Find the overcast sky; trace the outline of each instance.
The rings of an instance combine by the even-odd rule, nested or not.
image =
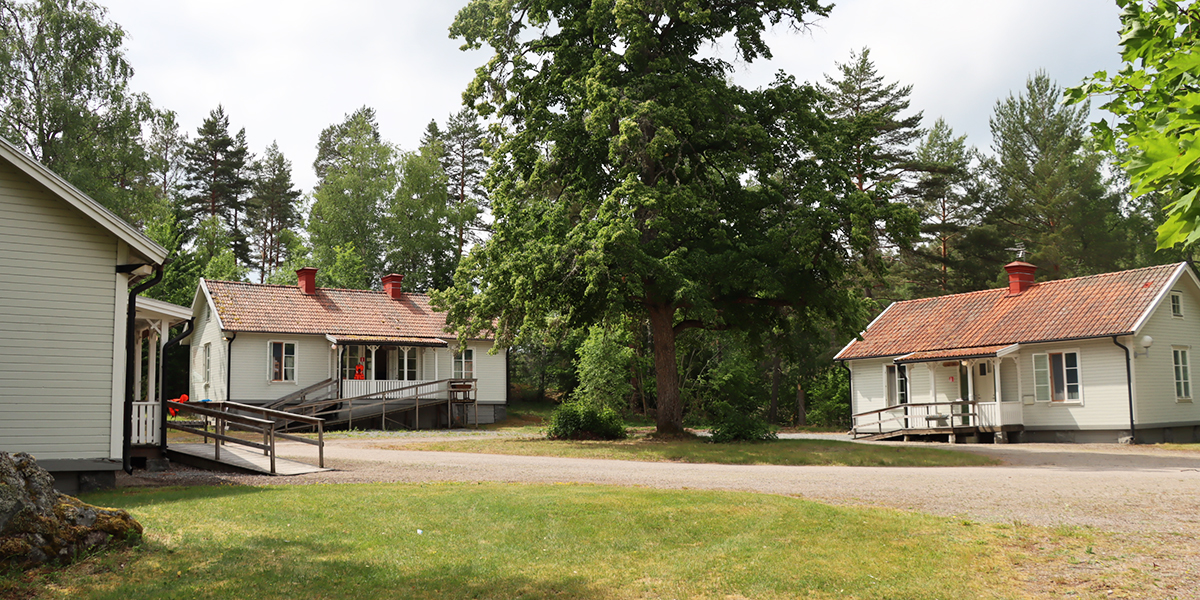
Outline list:
[[[134,69],[133,88],[148,93],[157,106],[177,111],[181,125],[192,135],[208,112],[222,103],[234,129],[245,128],[251,151],[259,154],[274,139],[294,165],[294,180],[307,192],[316,181],[311,167],[319,132],[359,106],[375,107],[385,139],[414,150],[429,120],[443,122],[461,104],[461,92],[488,55],[486,51],[460,52],[460,41],[448,39],[447,28],[465,1],[343,0],[338,2],[233,0],[99,0],[109,8],[109,17],[127,30],[127,56]],[[1030,73],[1042,68],[1063,86],[1073,85],[1097,70],[1118,68],[1118,11],[1113,0],[840,0],[829,17],[804,34],[779,27],[770,37],[775,59],[736,67],[735,80],[751,88],[766,85],[781,68],[801,81],[819,81],[854,50],[870,46],[872,59],[886,79],[913,85],[912,107],[924,112],[926,126],[941,116],[973,145],[985,148],[991,144],[988,119],[997,100],[1021,89]]]

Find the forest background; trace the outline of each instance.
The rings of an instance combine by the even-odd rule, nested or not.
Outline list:
[[[443,294],[452,303],[456,271],[473,250],[484,251],[493,234],[490,202],[500,179],[487,177],[494,158],[511,133],[505,120],[457,106],[430,122],[417,148],[406,151],[382,137],[374,108],[364,106],[325,128],[316,141],[315,187],[302,191],[293,182],[293,165],[274,143],[258,151],[247,146],[245,130],[231,131],[229,116],[219,105],[194,130],[129,86],[133,70],[124,55],[124,32],[99,5],[88,1],[44,0],[0,4],[0,134],[169,249],[173,253],[163,281],[145,294],[190,307],[199,277],[294,285],[299,266],[318,266],[318,286],[377,290],[382,274],[402,272],[406,291]],[[912,88],[877,71],[869,49],[863,47],[810,87],[808,103],[829,123],[841,197],[872,207],[874,217],[855,225],[861,243],[846,243],[835,287],[845,293],[842,323],[807,314],[798,326],[765,328],[695,327],[677,339],[678,392],[685,424],[703,425],[728,408],[773,422],[845,427],[850,419],[846,373],[829,359],[848,340],[847,327],[855,331],[893,301],[1004,286],[1003,267],[1022,247],[1043,281],[1192,259],[1187,250],[1156,251],[1156,228],[1166,220],[1166,198],[1152,192],[1134,197],[1120,168],[1122,148],[1102,153],[1088,132],[1086,104],[1064,105],[1062,88],[1044,72],[1033,73],[993,107],[990,146],[977,149],[942,119],[930,119],[910,103]],[[653,416],[658,406],[651,326],[647,315],[623,310],[582,324],[563,312],[512,340],[510,367],[515,395],[604,403],[627,413]],[[186,354],[170,356],[171,396],[186,391]],[[477,285],[459,275],[459,290]]]

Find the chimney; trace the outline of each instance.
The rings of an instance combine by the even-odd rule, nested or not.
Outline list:
[[[304,267],[296,271],[298,279],[298,286],[301,292],[306,295],[314,295],[316,291],[315,277],[318,269],[311,267]]]
[[[389,274],[382,277],[382,281],[385,293],[392,299],[397,300],[402,299],[403,295],[401,288],[401,284],[404,276],[400,274]]]
[[[1009,296],[1019,295],[1034,285],[1036,266],[1032,264],[1020,261],[1015,261],[1004,266],[1008,274],[1009,278]]]

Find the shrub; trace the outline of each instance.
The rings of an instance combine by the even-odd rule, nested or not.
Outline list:
[[[598,439],[608,440],[623,439],[627,437],[622,417],[617,411],[609,407],[590,402],[574,401],[562,404],[553,411],[547,433],[550,439],[573,439],[577,440]]]
[[[737,441],[748,441],[771,440],[777,439],[777,435],[773,429],[766,421],[751,413],[736,408],[728,402],[721,401],[713,404],[714,417],[711,428],[711,442],[716,443],[725,443]]]

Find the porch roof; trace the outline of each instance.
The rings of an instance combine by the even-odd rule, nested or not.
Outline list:
[[[995,357],[1006,353],[1005,350],[1014,349],[1019,345],[1013,344],[1011,345],[996,345],[916,352],[895,358],[894,362],[900,364],[912,363],[933,362],[945,360],[958,360]]]
[[[374,344],[403,346],[448,347],[448,342],[442,339],[427,337],[414,337],[371,335],[330,335],[326,337],[336,344]]]

